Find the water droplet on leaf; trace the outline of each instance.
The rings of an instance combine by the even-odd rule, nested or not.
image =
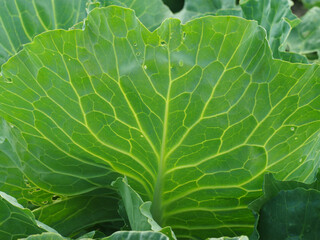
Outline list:
[[[5,139],[4,137],[0,137],[0,144],[4,143]]]
[[[184,64],[182,60],[179,61],[179,66],[182,67],[183,67]]]
[[[291,131],[295,131],[295,128],[293,127],[290,128]]]
[[[146,71],[147,68],[147,65],[143,65],[143,67]]]

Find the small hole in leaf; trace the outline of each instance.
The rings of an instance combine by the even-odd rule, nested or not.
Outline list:
[[[185,40],[187,34],[185,33],[187,32],[183,32],[183,39]]]
[[[59,197],[61,196],[58,196],[54,195],[52,198],[53,201],[55,201],[61,198]]]
[[[3,80],[7,83],[12,83],[14,81],[10,78],[6,78]]]
[[[163,39],[160,43],[162,46],[166,45],[166,43]]]

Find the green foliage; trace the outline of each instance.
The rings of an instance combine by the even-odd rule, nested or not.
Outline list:
[[[289,0],[269,0],[265,1],[253,0],[242,0],[240,2],[244,17],[247,19],[257,20],[260,25],[265,28],[267,32],[267,38],[273,53],[273,57],[287,60],[293,62],[298,62],[307,63],[307,59],[299,54],[293,53],[284,52],[284,48],[283,46],[292,28],[299,24],[300,20],[292,13],[290,8],[293,3]]]
[[[318,174],[317,180],[310,184],[305,184],[293,181],[283,181],[283,182],[275,180],[271,174],[265,176],[264,187],[264,195],[250,204],[250,208],[256,213],[256,223],[257,227],[251,239],[273,239],[277,240],[288,239],[315,239],[319,238],[320,232],[320,227],[319,216],[320,212],[319,208],[320,198],[320,174]]]
[[[93,0],[87,1],[63,0],[0,0],[8,11],[0,10],[0,55],[1,59],[0,94],[0,129],[0,191],[7,192],[0,195],[0,238],[5,240],[22,238],[39,240],[100,239],[161,239],[165,240],[188,239],[246,239],[253,232],[253,239],[284,239],[290,236],[315,239],[319,236],[317,205],[319,201],[318,182],[312,183],[319,168],[320,152],[320,69],[318,64],[308,65],[304,54],[319,51],[318,32],[315,26],[318,8],[313,8],[300,21],[290,10],[290,1],[258,0],[233,1],[207,0],[196,1],[186,0],[184,7],[179,13],[172,13],[161,0]]]
[[[87,0],[51,0],[53,1],[43,0],[1,0],[0,3],[1,6],[0,11],[0,67],[10,57],[16,54],[21,49],[23,44],[30,42],[37,35],[45,31],[55,29],[67,29],[82,20],[86,16],[86,11],[85,11]]]
[[[315,7],[313,6],[317,6],[320,7],[320,0],[302,0],[303,3],[305,7],[310,8]]]
[[[308,54],[316,52],[319,58],[320,54],[320,30],[319,26],[320,18],[320,7],[314,7],[307,12],[302,18],[300,24],[294,28],[288,38],[287,42],[291,51],[300,53],[301,54]]]
[[[0,238],[3,239],[15,239],[25,237],[30,235],[39,233],[44,232],[47,230],[54,231],[53,229],[49,229],[48,227],[41,223],[36,221],[35,217],[29,209],[24,208],[12,197],[0,191],[0,227],[1,225]]]

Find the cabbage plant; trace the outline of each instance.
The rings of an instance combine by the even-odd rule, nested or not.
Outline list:
[[[2,42],[3,63],[1,67],[0,96],[1,135],[0,154],[0,235],[1,239],[134,239],[249,239],[266,239],[277,231],[266,231],[262,226],[266,223],[272,226],[273,215],[266,216],[265,212],[273,213],[272,206],[284,205],[296,194],[304,195],[295,201],[302,202],[308,200],[317,203],[320,199],[318,181],[314,182],[319,167],[320,131],[320,69],[318,64],[306,64],[306,58],[296,53],[283,53],[289,31],[297,22],[288,8],[271,26],[247,9],[267,9],[272,3],[261,5],[252,1],[243,1],[239,7],[234,1],[216,3],[214,11],[204,12],[205,0],[198,9],[190,1],[180,13],[174,14],[165,6],[156,1],[150,7],[161,6],[155,17],[146,10],[150,6],[126,1],[66,1],[35,1],[3,1],[9,11],[1,14],[4,33]],[[291,186],[289,190],[279,183],[271,196],[278,196],[278,203],[265,197],[269,192],[265,190],[275,179]],[[318,236],[317,220],[305,221],[307,226],[295,235],[300,236],[314,228],[309,236]],[[294,191],[283,194],[279,189]],[[307,205],[304,211],[313,212]],[[275,15],[271,7],[270,18]]]

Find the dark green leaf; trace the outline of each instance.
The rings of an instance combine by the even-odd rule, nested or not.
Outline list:
[[[37,222],[34,216],[30,210],[22,207],[16,200],[16,199],[0,191],[0,240],[13,240],[29,236],[29,235],[34,234],[40,233],[48,231],[54,232],[56,231],[43,224],[39,222]]]
[[[318,239],[320,235],[320,223],[319,219],[320,211],[319,204],[320,206],[320,174],[315,182],[309,184],[293,181],[281,181],[275,180],[271,174],[265,175],[264,188],[264,195],[250,204],[250,208],[256,213],[256,228],[251,238],[264,240],[272,239],[276,240],[291,239]]]
[[[304,6],[308,8],[311,8],[315,6],[319,6],[320,8],[320,0],[302,0]]]
[[[97,225],[103,225],[104,227],[103,231],[108,235],[122,227],[123,223],[117,211],[118,199],[110,189],[104,189],[105,194],[97,192],[97,191],[80,196],[68,197],[62,200],[57,200],[53,203],[39,208],[33,211],[33,212],[38,220],[51,226],[64,236],[77,236],[87,229],[93,229],[97,230]]]

